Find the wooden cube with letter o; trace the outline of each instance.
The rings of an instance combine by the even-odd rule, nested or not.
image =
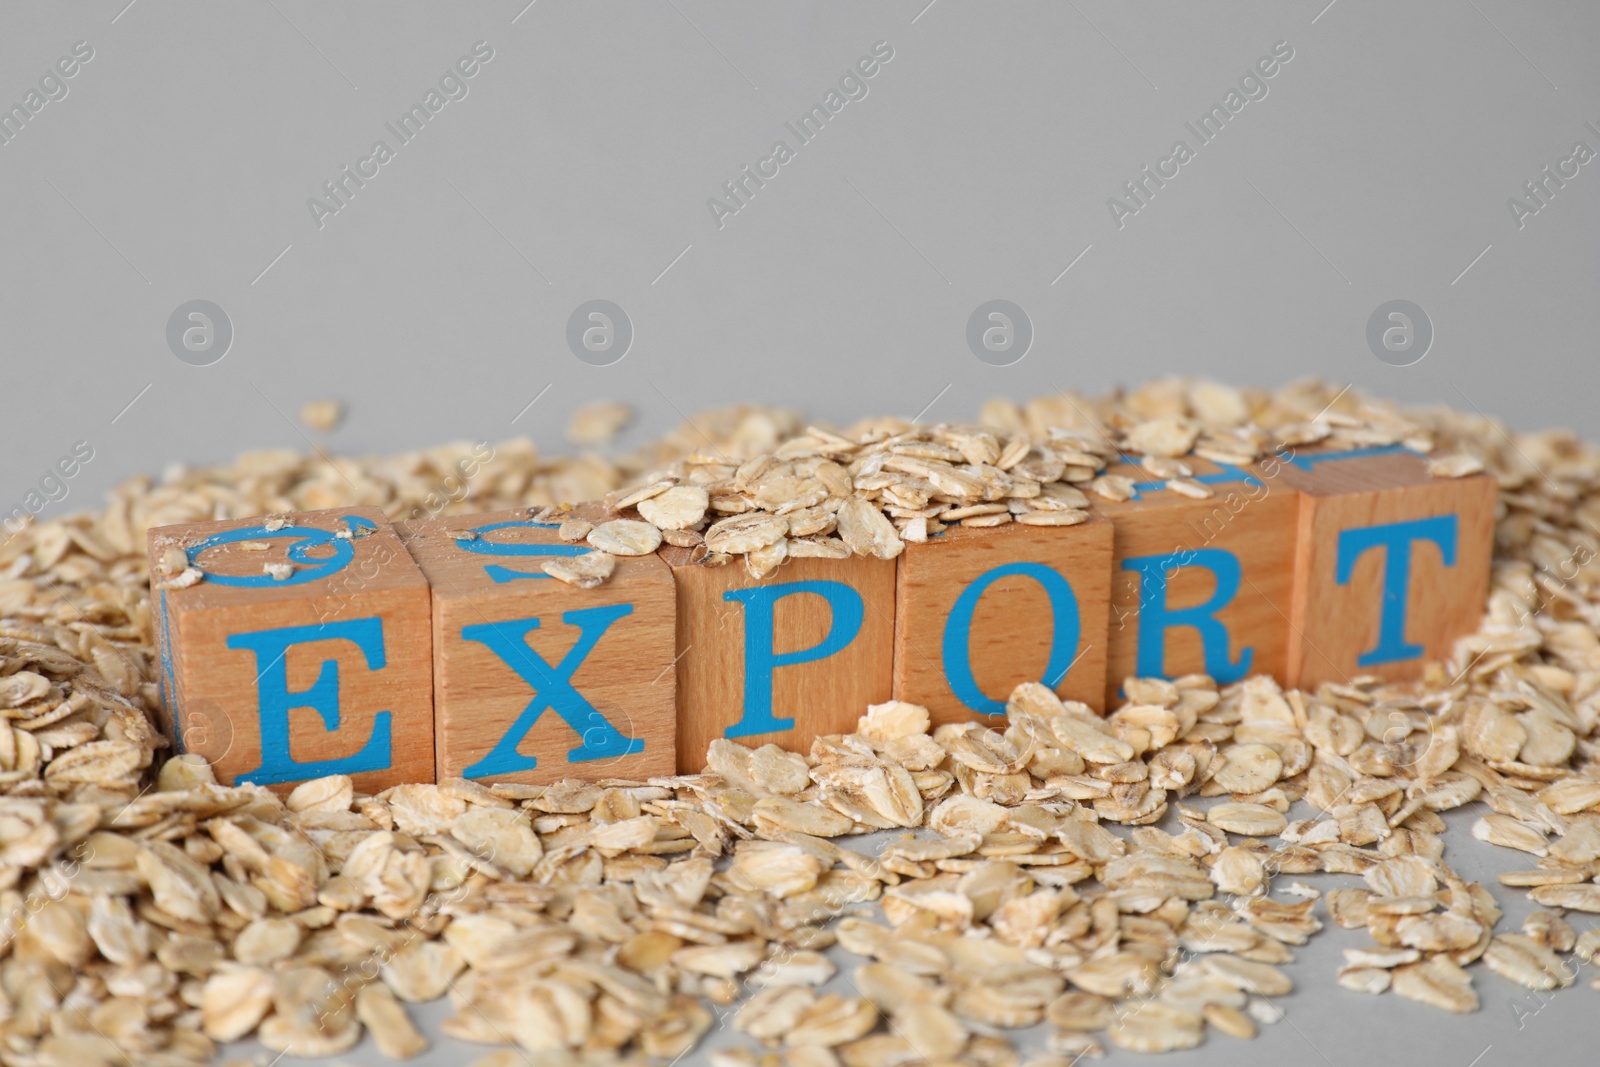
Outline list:
[[[895,636],[895,698],[927,707],[933,723],[989,720],[1005,714],[1008,695],[1020,682],[1042,682],[1063,698],[1103,708],[1107,651],[1106,638],[1113,532],[1110,522],[1094,517],[1073,526],[1037,526],[1012,523],[996,528],[952,527],[926,543],[909,545],[900,557]]]
[[[209,760],[219,781],[228,784],[256,783],[284,791],[301,780],[336,774],[349,774],[361,791],[374,792],[396,784],[434,780],[428,584],[379,509],[351,507],[279,517],[205,522],[155,528],[148,535],[163,702],[162,723],[180,751],[193,751]]]
[[[534,784],[564,779],[644,778],[672,773],[675,765],[674,590],[670,570],[654,555],[618,558],[611,578],[591,589],[567,584],[543,572],[541,562],[592,552],[588,545],[562,542],[557,525],[532,520],[525,509],[400,523],[404,542],[433,587],[433,662],[438,776]]]

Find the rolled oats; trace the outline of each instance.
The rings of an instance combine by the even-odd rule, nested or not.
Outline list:
[[[599,551],[615,556],[641,556],[654,552],[661,544],[661,532],[653,524],[634,520],[616,519],[598,524],[587,536],[587,543]]]
[[[636,506],[642,517],[662,530],[682,531],[691,529],[701,522],[709,506],[709,495],[703,487],[690,485],[680,485],[668,488],[660,494],[641,500]]]
[[[634,412],[628,405],[609,401],[600,401],[585,405],[574,410],[567,424],[566,439],[576,445],[594,447],[610,444],[633,421]]]
[[[1101,400],[1060,396],[986,406],[979,426],[916,426],[885,419],[834,432],[762,408],[719,411],[628,457],[540,457],[524,442],[503,442],[451,512],[518,507],[605,551],[547,561],[546,572],[580,585],[609,575],[615,550],[651,552],[661,540],[769,575],[795,557],[891,556],[953,524],[1082,522],[1090,494],[1126,500],[1135,481],[1102,473],[1127,448],[1149,476],[1200,497],[1186,454],[1244,464],[1285,446],[1438,448],[1442,477],[1491,470],[1503,486],[1495,576],[1484,625],[1420,686],[1365,679],[1292,693],[1261,677],[1219,688],[1206,678],[1128,680],[1126,705],[1104,718],[1033,683],[1011,693],[1004,733],[930,727],[927,710],[895,701],[869,709],[855,736],[825,739],[808,754],[714,746],[707,774],[649,782],[482,787],[457,780],[363,796],[342,776],[299,785],[282,801],[255,786],[221,787],[194,757],[166,760],[147,715],[159,699],[139,553],[147,527],[207,518],[290,512],[360,497],[401,516],[421,505],[462,456],[451,448],[362,463],[268,452],[123,488],[103,514],[37,522],[0,547],[0,903],[11,909],[85,855],[62,895],[14,933],[0,970],[11,1010],[6,1053],[19,1062],[204,1061],[216,1042],[256,1034],[270,1049],[336,1056],[371,1030],[385,1054],[412,1055],[423,1046],[400,1005],[451,996],[450,1036],[519,1047],[493,1060],[567,1065],[681,1055],[714,1025],[710,1009],[751,992],[734,1025],[799,1067],[958,1060],[1000,1067],[1015,1060],[1000,1030],[1048,1021],[1056,1057],[1193,1046],[1209,1026],[1240,1039],[1277,1020],[1292,949],[1320,930],[1319,910],[1374,942],[1348,951],[1340,985],[1471,1011],[1473,965],[1542,991],[1572,982],[1568,950],[1588,959],[1600,943],[1548,911],[1505,933],[1493,898],[1446,865],[1447,811],[1483,798],[1476,836],[1537,858],[1499,876],[1551,910],[1600,913],[1600,790],[1594,770],[1597,576],[1569,563],[1599,514],[1600,454],[1565,435],[1514,435],[1514,449],[1485,421],[1444,411],[1413,414],[1314,383],[1267,392],[1164,381]],[[819,952],[834,942],[863,959],[853,996],[818,992],[834,965]],[[168,546],[158,587],[204,581],[178,546]],[[873,857],[830,839],[872,829],[906,834]],[[38,984],[39,967],[70,968],[80,980],[67,1001]],[[1317,871],[1361,880],[1317,894],[1286,879]],[[139,1044],[105,1056],[77,1017]],[[1411,733],[1396,742],[1389,709],[1399,707]],[[769,1061],[723,1050],[728,1065]]]
[[[1443,955],[1432,957],[1426,961],[1402,966],[1389,972],[1394,992],[1403,997],[1425,1003],[1443,1010],[1458,1013],[1475,1011],[1480,1003],[1472,987],[1471,976],[1462,968]]]
[[[576,556],[555,558],[541,562],[541,571],[567,584],[582,588],[595,588],[602,584],[614,573],[617,556],[605,551],[592,551]]]

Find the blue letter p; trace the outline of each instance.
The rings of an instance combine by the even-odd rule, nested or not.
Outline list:
[[[742,718],[725,731],[725,737],[735,738],[794,729],[794,719],[775,719],[772,706],[773,675],[777,668],[811,662],[828,657],[844,649],[859,633],[864,615],[864,603],[858,591],[843,583],[824,579],[783,583],[726,592],[723,599],[745,604],[744,704]],[[833,617],[824,639],[813,647],[778,654],[774,648],[774,617],[777,601],[794,594],[815,594],[827,601]]]

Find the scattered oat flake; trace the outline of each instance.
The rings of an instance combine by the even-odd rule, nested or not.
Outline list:
[[[586,589],[596,588],[610,578],[616,567],[617,557],[607,552],[591,551],[578,556],[553,558],[541,563],[541,569],[547,574],[567,584]]]
[[[1480,473],[1485,470],[1483,462],[1476,457],[1462,454],[1453,454],[1434,458],[1429,461],[1429,471],[1433,476],[1445,478],[1458,478]]]
[[[642,556],[654,552],[661,544],[661,532],[652,524],[635,520],[617,519],[598,524],[586,537],[588,544],[601,551],[616,556]]]
[[[620,402],[602,401],[588,404],[574,410],[567,425],[566,436],[568,441],[579,446],[598,447],[610,444],[634,420],[634,410],[629,406]]]
[[[299,416],[301,423],[310,429],[323,433],[331,432],[339,426],[345,414],[345,407],[341,402],[333,400],[318,400],[305,403],[300,409]]]

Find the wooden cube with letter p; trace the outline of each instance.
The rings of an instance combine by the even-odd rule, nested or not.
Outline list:
[[[1172,678],[1192,673],[1208,674],[1221,686],[1257,672],[1282,677],[1286,665],[1293,574],[1296,493],[1290,488],[1263,478],[1252,468],[1219,464],[1192,455],[1182,460],[1194,472],[1188,481],[1208,486],[1213,496],[1197,500],[1130,464],[1115,465],[1106,472],[1133,480],[1132,498],[1115,502],[1091,491],[1091,509],[1115,525],[1106,699],[1109,707],[1121,702],[1121,685],[1129,676]]]
[[[1107,651],[1106,639],[1113,536],[1112,523],[1094,517],[1073,526],[1038,526],[1013,523],[996,528],[953,527],[925,543],[908,545],[900,557],[895,636],[895,698],[928,707],[933,724],[981,720],[1005,714],[1008,695],[1020,682],[1041,681],[1063,698],[1103,708]]]
[[[1304,451],[1278,460],[1275,478],[1300,493],[1293,635],[1287,670],[1289,684],[1309,688],[1325,681],[1344,682],[1364,673],[1395,680],[1419,678],[1427,661],[1447,658],[1453,641],[1477,628],[1487,596],[1493,545],[1497,487],[1492,476],[1432,477],[1427,457],[1396,444],[1350,451]]]
[[[753,579],[738,561],[712,567],[694,561],[690,549],[662,548],[660,556],[672,569],[678,604],[677,674],[679,703],[678,772],[695,774],[705,767],[709,743],[724,736],[755,748],[768,742],[803,754],[817,736],[852,732],[869,704],[886,702],[892,694],[896,559],[857,558],[791,558],[765,579]]]
[[[591,589],[569,585],[544,573],[541,562],[590,553],[589,546],[560,541],[556,525],[532,521],[523,510],[399,523],[404,542],[433,587],[434,690],[438,776],[538,784],[569,778],[644,778],[672,773],[675,765],[674,592],[670,570],[654,555],[618,559],[611,578]]]
[[[148,535],[164,708],[162,724],[179,748],[208,758],[220,782],[287,788],[297,781],[347,773],[361,790],[372,793],[395,784],[434,780],[428,584],[379,509],[352,507],[267,519],[226,520],[155,528]],[[197,584],[171,581],[187,565],[205,575]]]

